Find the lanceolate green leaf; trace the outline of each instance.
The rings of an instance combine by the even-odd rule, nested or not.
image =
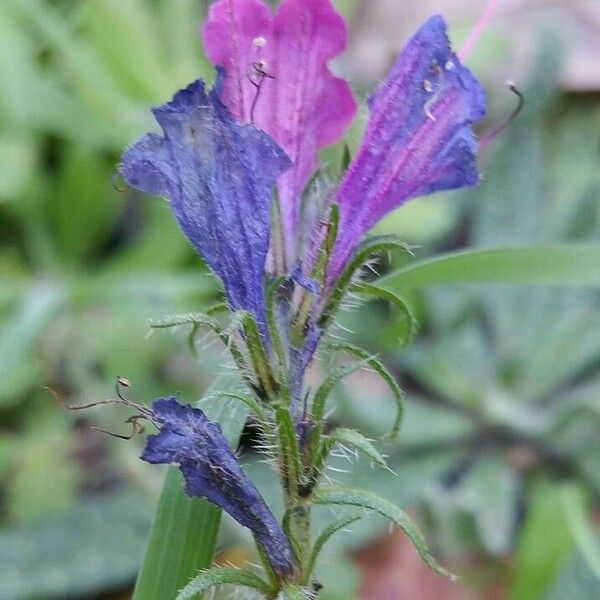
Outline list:
[[[221,510],[204,500],[191,498],[183,493],[182,477],[177,469],[171,468],[167,477],[134,595],[133,600],[175,600],[178,591],[201,569],[211,566],[220,521]],[[236,445],[246,419],[247,412],[241,403],[221,398],[201,402],[200,406],[211,419],[220,423],[224,433],[232,446]]]
[[[318,537],[314,545],[307,568],[306,573],[309,577],[311,575],[319,555],[324,546],[331,537],[337,533],[363,517],[365,515],[359,514],[353,514],[341,518],[335,521],[325,528]]]
[[[225,585],[243,586],[256,589],[269,595],[272,591],[270,585],[253,572],[242,569],[227,567],[216,567],[202,571],[187,585],[177,595],[176,600],[188,600],[201,597],[202,593],[216,586]]]
[[[245,358],[230,334],[222,328],[217,320],[207,313],[188,313],[183,315],[170,316],[160,320],[152,320],[148,323],[151,329],[163,329],[176,327],[188,324],[192,325],[192,331],[190,335],[190,345],[192,351],[195,355],[194,340],[195,335],[200,327],[206,327],[212,330],[219,339],[228,349],[239,370],[244,376],[249,385],[252,386],[252,382],[247,373]],[[211,309],[213,313],[219,311],[220,305],[217,305]]]
[[[330,453],[337,444],[348,446],[360,452],[382,467],[387,468],[387,464],[384,458],[374,446],[373,443],[358,431],[344,428],[337,428],[322,441],[321,446],[315,459],[315,469],[319,474],[323,469],[326,461]]]
[[[399,240],[396,236],[386,235],[382,236],[376,236],[367,239],[360,244],[355,254],[340,276],[322,314],[320,325],[324,327],[329,323],[332,317],[337,311],[348,289],[356,275],[369,259],[375,254],[382,252],[394,250],[399,250],[412,256],[412,252],[409,246]]]
[[[432,285],[474,283],[511,283],[538,284],[562,286],[600,286],[600,245],[549,245],[543,246],[461,251],[414,263],[401,268],[379,280],[378,285],[396,293],[408,289],[415,289]]]
[[[381,299],[387,301],[395,307],[399,309],[406,319],[408,323],[408,331],[402,342],[403,345],[408,345],[412,340],[417,330],[417,326],[416,321],[407,303],[401,298],[392,292],[374,285],[360,282],[351,286],[351,291]]]
[[[404,415],[404,404],[405,394],[398,384],[394,376],[383,364],[380,360],[365,350],[348,342],[342,341],[331,342],[327,342],[326,346],[329,350],[345,352],[360,359],[380,376],[385,381],[393,395],[395,400],[397,409],[396,418],[390,432],[385,438],[393,440],[399,433]]]
[[[452,580],[456,577],[440,566],[429,552],[422,534],[403,511],[391,502],[371,492],[359,489],[343,487],[319,488],[313,497],[314,504],[355,506],[376,512],[387,518],[398,526],[408,537],[425,563],[437,574]]]

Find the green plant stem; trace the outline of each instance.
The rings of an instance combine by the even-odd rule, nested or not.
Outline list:
[[[298,562],[300,566],[301,579],[300,581],[302,585],[308,585],[312,573],[305,571],[309,564],[311,553],[311,512],[310,505],[305,501],[295,500],[290,510],[290,530],[294,538]]]

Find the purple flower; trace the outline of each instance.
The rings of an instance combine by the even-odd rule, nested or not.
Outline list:
[[[177,464],[185,479],[185,490],[188,495],[205,498],[223,509],[242,525],[249,528],[264,549],[276,573],[283,579],[289,578],[294,572],[294,559],[289,540],[257,489],[240,467],[219,425],[210,421],[201,410],[179,403],[175,397],[155,399],[152,406],[153,415],[152,420],[160,426],[159,433],[148,437],[141,459],[152,464]]]
[[[265,133],[253,125],[236,123],[227,109],[219,100],[224,74],[220,71],[217,86],[207,94],[202,79],[176,94],[172,101],[154,109],[153,113],[163,132],[162,136],[151,133],[144,135],[127,150],[122,161],[122,174],[130,186],[149,193],[168,197],[174,214],[182,229],[193,245],[222,280],[231,306],[234,310],[245,309],[254,313],[260,323],[265,323],[264,281],[265,263],[270,240],[272,191],[276,180],[290,165],[289,159],[281,148]]]
[[[477,143],[471,126],[486,113],[486,93],[470,71],[462,65],[450,48],[446,24],[441,16],[434,16],[426,22],[404,48],[386,80],[369,100],[371,114],[361,147],[338,191],[337,199],[340,206],[340,224],[338,240],[330,266],[329,279],[334,281],[367,231],[385,215],[409,199],[438,191],[476,185],[480,180],[477,164]]]
[[[211,7],[209,19],[202,30],[206,52],[214,64],[224,67],[228,73],[224,88],[223,101],[240,121],[252,121],[267,132],[288,153],[295,166],[279,178],[278,185],[283,234],[282,262],[284,273],[292,270],[298,257],[300,206],[303,189],[317,166],[318,150],[339,140],[355,116],[356,105],[347,82],[331,74],[326,64],[345,49],[347,36],[345,24],[329,0],[283,0],[275,16],[263,0],[220,0]]]

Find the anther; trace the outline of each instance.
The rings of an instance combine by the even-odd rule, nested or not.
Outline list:
[[[267,41],[264,37],[260,36],[259,36],[255,38],[254,38],[253,42],[252,42],[256,49],[264,48],[266,45]]]

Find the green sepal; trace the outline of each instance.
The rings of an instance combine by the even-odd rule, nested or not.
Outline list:
[[[235,392],[225,392],[217,394],[219,398],[225,398],[238,401],[244,404],[250,411],[252,415],[256,418],[263,429],[266,435],[271,436],[274,434],[272,423],[264,409],[262,404],[253,397],[246,394]]]
[[[325,281],[327,268],[337,240],[339,225],[339,205],[333,202],[330,207],[329,218],[327,224],[327,232],[323,241],[319,254],[312,271],[312,277],[321,284]]]
[[[390,235],[383,235],[369,238],[360,244],[349,263],[336,281],[335,286],[326,306],[322,312],[319,324],[322,328],[326,327],[331,319],[336,313],[358,270],[364,266],[364,265],[371,256],[379,252],[393,250],[400,250],[413,256],[411,248],[405,243],[399,240],[396,236]]]
[[[284,483],[288,494],[292,497],[297,497],[298,493],[298,486],[302,472],[302,467],[299,447],[294,424],[288,408],[283,406],[275,406],[274,409],[278,432],[277,438],[279,440],[282,465],[284,476]]]
[[[349,445],[369,458],[381,467],[388,469],[389,468],[384,458],[374,446],[373,443],[357,430],[342,428],[338,428],[324,438],[321,443],[314,460],[314,479],[316,480],[323,471],[327,459],[331,452],[337,444],[344,444]]]
[[[169,316],[159,320],[151,320],[148,326],[152,329],[162,329],[176,327],[183,325],[192,325],[192,330],[189,339],[193,353],[195,354],[195,349],[193,346],[193,340],[197,332],[200,327],[206,327],[212,330],[219,339],[228,349],[237,366],[241,373],[252,387],[253,384],[249,377],[245,358],[230,334],[220,325],[220,323],[209,314],[205,313],[188,313],[183,315]]]
[[[235,313],[234,318],[239,318],[242,324],[245,335],[246,344],[250,358],[259,381],[262,388],[267,397],[271,399],[275,397],[276,392],[279,386],[272,369],[271,363],[255,318],[250,312],[244,311],[239,311]]]
[[[230,567],[214,567],[199,572],[176,596],[176,600],[189,600],[200,597],[201,594],[208,590],[217,586],[228,585],[241,586],[257,590],[267,595],[272,596],[273,592],[272,586],[252,571]]]
[[[329,220],[321,224],[328,227],[311,272],[311,278],[315,280],[320,286],[324,285],[327,274],[327,270],[335,245],[337,239],[339,223],[339,207],[336,203],[332,203],[329,212]],[[307,324],[311,318],[314,306],[317,301],[317,297],[308,290],[304,290],[298,311],[294,317],[291,334],[291,339],[294,346],[298,348],[302,346],[304,342]]]
[[[311,416],[315,424],[312,434],[311,446],[313,458],[319,455],[321,447],[321,440],[324,428],[324,418],[327,399],[334,386],[348,376],[363,368],[366,363],[353,363],[338,368],[332,373],[322,382],[314,396],[311,407]],[[313,469],[313,477],[318,476],[318,469]]]
[[[352,160],[352,156],[351,151],[348,144],[344,144],[341,162],[341,178],[345,175],[350,165]]]
[[[275,266],[275,271],[281,273],[286,271],[286,250],[284,236],[281,206],[279,195],[277,187],[274,187],[273,196],[273,201],[271,215],[272,224],[271,228],[272,234],[272,255]]]
[[[286,276],[281,276],[270,282],[267,287],[266,294],[267,320],[269,331],[274,349],[283,371],[286,372],[286,354],[282,342],[277,321],[276,309],[277,293],[286,280]]]
[[[314,597],[310,591],[300,586],[296,585],[290,585],[282,588],[281,594],[282,600],[308,600]]]
[[[348,364],[338,368],[323,381],[317,390],[312,401],[311,413],[312,417],[318,424],[324,417],[327,399],[334,386],[350,375],[363,368],[367,363],[366,362]]]
[[[317,490],[313,496],[312,500],[314,504],[353,506],[363,508],[378,513],[393,522],[405,533],[412,543],[420,556],[430,569],[439,575],[451,580],[456,580],[455,576],[439,565],[428,550],[425,539],[419,530],[401,509],[389,501],[369,491],[345,487],[325,487]]]
[[[350,287],[350,291],[370,296],[387,301],[398,309],[404,316],[408,322],[408,333],[405,339],[401,339],[401,347],[410,344],[417,332],[417,322],[408,305],[404,300],[392,292],[383,288],[363,282],[354,284]]]
[[[393,395],[396,404],[397,412],[395,421],[389,434],[384,437],[388,440],[392,440],[396,438],[400,430],[404,415],[404,408],[405,394],[398,384],[394,376],[383,364],[380,360],[367,351],[349,342],[341,341],[327,341],[325,345],[326,348],[333,351],[342,351],[358,358],[376,372],[385,381]]]
[[[282,528],[285,533],[288,537],[292,546],[294,553],[296,557],[301,556],[303,550],[300,546],[293,530],[292,521],[292,516],[293,508],[288,508],[285,512],[282,519]]]
[[[359,520],[365,516],[364,514],[353,514],[340,518],[329,525],[320,533],[315,542],[307,566],[304,578],[308,580],[311,576],[316,564],[316,562],[324,546],[329,540],[330,538],[341,530]]]
[[[256,550],[260,560],[265,573],[266,574],[273,589],[277,588],[279,584],[278,578],[272,566],[267,553],[265,549],[262,545],[256,538],[254,538]]]

